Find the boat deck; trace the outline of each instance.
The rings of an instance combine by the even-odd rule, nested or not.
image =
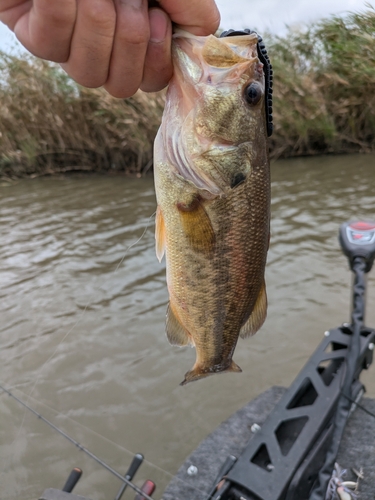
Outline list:
[[[162,500],[206,500],[207,495],[218,472],[228,455],[239,456],[253,435],[250,427],[255,423],[261,425],[285,392],[286,388],[278,387],[272,387],[236,412],[211,433],[195,450],[186,460],[163,494]],[[375,418],[358,407],[348,421],[337,459],[338,464],[347,471],[344,480],[349,481],[355,481],[356,477],[352,470],[363,468],[364,479],[359,482],[358,496],[360,500],[374,500],[375,482]],[[360,403],[365,409],[375,414],[375,399],[363,398]],[[192,464],[198,469],[196,475],[189,475],[187,471]]]

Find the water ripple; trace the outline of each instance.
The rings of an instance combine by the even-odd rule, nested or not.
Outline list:
[[[0,378],[11,385],[30,382],[34,396],[128,449],[145,453],[148,458],[173,471],[209,431],[250,399],[273,384],[288,385],[320,340],[323,331],[347,320],[350,308],[349,286],[351,278],[337,241],[339,223],[355,217],[375,218],[374,156],[345,156],[279,161],[272,166],[272,234],[267,268],[268,318],[262,330],[254,338],[239,342],[235,357],[244,374],[210,378],[182,389],[177,385],[194,362],[195,350],[170,347],[163,332],[167,299],[165,268],[155,258],[153,229],[155,204],[152,179],[76,177],[35,179],[0,188]],[[47,484],[59,486],[62,481],[60,473],[71,460],[73,451],[32,418],[24,418],[19,408],[0,396],[2,429],[0,455],[7,456],[2,481],[15,500],[23,496],[38,498]],[[107,455],[114,466],[124,470],[123,457],[111,446],[73,426],[69,431],[89,446],[100,449],[100,455]],[[84,494],[102,499],[112,494],[111,477]],[[375,397],[375,381],[374,377],[365,383],[369,394]],[[375,281],[370,275],[369,305],[374,294]],[[368,308],[368,323],[375,325],[375,310]],[[89,464],[85,464],[89,475],[98,472]],[[158,480],[157,472],[153,471],[152,479]]]

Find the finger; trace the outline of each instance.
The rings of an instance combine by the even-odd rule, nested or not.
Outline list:
[[[13,31],[17,22],[25,13],[29,12],[32,6],[32,0],[2,0],[0,8],[0,20],[5,24]]]
[[[108,78],[104,86],[107,91],[113,96],[122,98],[131,96],[137,91],[141,83],[143,76],[143,69],[150,33],[148,15],[148,4],[147,0],[115,0],[116,10],[117,15],[115,35],[111,58]]]
[[[148,92],[155,92],[160,90],[167,85],[173,73],[173,69],[171,59],[172,24],[167,14],[160,9],[153,8],[149,10],[150,38],[147,50],[143,75],[143,80],[141,86],[142,90]]]
[[[14,31],[19,40],[30,52],[39,57],[57,62],[66,61],[69,56],[70,46],[76,15],[76,0],[61,0],[58,2],[52,2],[49,0],[35,0],[33,1],[20,3],[7,11],[7,18],[8,24]]]
[[[116,14],[114,5],[112,0],[78,0],[77,5],[78,7],[76,21],[71,44],[69,57],[66,63],[61,65],[64,69],[75,81],[84,86],[89,87],[97,87],[101,86],[106,82],[108,75],[110,58],[111,54],[116,21]]]
[[[220,14],[218,9],[214,0],[158,0],[160,5],[168,14],[173,22],[177,24],[181,28],[193,34],[200,36],[208,35],[214,33],[218,28],[220,24]]]

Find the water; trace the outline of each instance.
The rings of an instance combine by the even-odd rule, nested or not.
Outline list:
[[[268,318],[263,328],[254,338],[239,342],[234,357],[244,373],[214,376],[181,388],[178,384],[195,360],[195,350],[170,347],[164,334],[164,321],[167,298],[164,264],[159,264],[155,257],[153,233],[155,202],[152,179],[113,178],[92,176],[25,180],[0,189],[0,381],[44,415],[120,472],[125,471],[133,453],[142,451],[148,461],[135,476],[139,485],[147,478],[157,481],[156,499],[161,498],[163,489],[185,458],[211,430],[248,401],[272,385],[289,385],[322,338],[323,332],[349,319],[351,274],[337,244],[338,224],[351,218],[375,218],[374,156],[339,156],[280,161],[273,165],[272,237],[267,270],[269,306]],[[71,469],[77,465],[85,471],[74,492],[96,500],[114,498],[120,485],[118,480],[3,393],[0,398],[0,479],[2,500],[36,499],[46,487],[61,488]],[[367,325],[375,326],[374,294],[375,272],[369,279]],[[370,396],[375,397],[375,380],[374,367],[362,377]],[[123,498],[133,500],[134,494],[128,491]]]

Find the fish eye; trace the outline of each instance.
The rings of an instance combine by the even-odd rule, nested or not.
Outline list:
[[[246,87],[245,88],[244,92],[244,96],[249,105],[257,105],[261,98],[263,93],[262,88],[259,83],[255,82],[252,82],[251,84]]]

